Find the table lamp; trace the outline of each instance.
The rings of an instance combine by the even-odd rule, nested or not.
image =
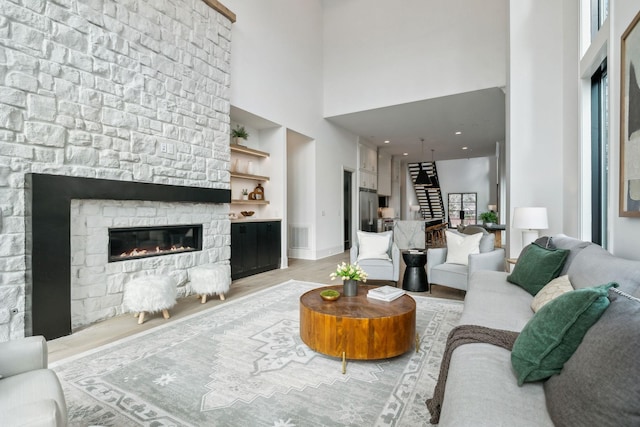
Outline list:
[[[517,229],[522,229],[522,241],[523,247],[531,243],[537,239],[539,235],[539,230],[548,228],[547,208],[541,207],[515,207],[514,212],[512,226]]]

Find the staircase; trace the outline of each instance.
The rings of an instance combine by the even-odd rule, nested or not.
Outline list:
[[[420,211],[422,218],[429,222],[435,223],[446,222],[444,206],[435,162],[424,162],[420,163],[408,163],[408,169],[420,207]],[[420,164],[427,173],[433,183],[423,185],[419,184],[415,184],[416,179],[420,169]]]

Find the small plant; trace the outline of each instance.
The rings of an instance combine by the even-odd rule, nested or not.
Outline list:
[[[248,132],[246,130],[243,126],[237,125],[236,128],[231,130],[231,135],[233,138],[237,138],[247,140],[249,136]]]
[[[338,264],[336,272],[330,274],[331,280],[335,280],[338,276],[343,280],[353,280],[365,282],[367,278],[367,274],[359,265],[355,264],[348,264],[344,263]]]
[[[484,212],[480,214],[480,219],[485,223],[496,223],[498,222],[498,218],[496,213],[492,211],[488,212]]]
[[[248,194],[248,189],[242,189],[242,193],[240,193],[244,196],[247,196]]]

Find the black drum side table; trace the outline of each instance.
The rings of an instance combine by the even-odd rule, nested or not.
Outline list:
[[[424,292],[429,290],[427,276],[425,269],[427,258],[426,251],[412,251],[406,250],[401,253],[406,266],[403,278],[403,282],[402,289],[415,292]]]

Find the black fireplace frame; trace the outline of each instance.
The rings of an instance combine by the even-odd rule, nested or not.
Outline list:
[[[31,335],[42,335],[48,340],[71,334],[71,296],[70,281],[71,277],[70,256],[70,207],[72,199],[136,200],[141,201],[205,203],[231,203],[231,191],[227,189],[217,189],[102,179],[31,173],[25,175],[25,190],[26,216],[25,229],[27,257],[27,299],[31,287],[31,314],[25,318],[25,327],[31,322]]]

